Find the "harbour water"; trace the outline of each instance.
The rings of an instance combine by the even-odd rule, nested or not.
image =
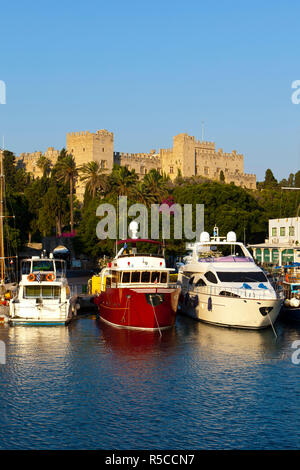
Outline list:
[[[0,449],[193,449],[297,449],[300,445],[300,393],[299,388],[300,366],[292,362],[292,342],[299,339],[300,324],[278,321],[276,325],[277,341],[271,329],[259,331],[234,330],[203,324],[178,315],[175,328],[163,332],[162,337],[155,333],[120,330],[104,324],[93,315],[80,318],[68,326],[0,326],[0,339],[6,344],[6,364],[0,364]]]

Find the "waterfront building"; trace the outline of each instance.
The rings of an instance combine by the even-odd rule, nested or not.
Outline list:
[[[300,262],[300,217],[293,217],[289,218],[269,219],[269,236],[264,243],[258,244],[250,245],[253,251],[253,255],[256,261],[264,264],[281,266],[289,263]]]

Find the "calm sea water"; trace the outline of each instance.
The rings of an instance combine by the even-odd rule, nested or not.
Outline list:
[[[271,329],[259,332],[228,329],[206,325],[179,315],[175,329],[163,332],[162,338],[157,334],[120,330],[107,326],[92,316],[81,317],[68,327],[28,326],[0,326],[0,339],[5,342],[7,350],[7,365],[0,365],[0,449],[7,449],[192,449],[296,449],[300,447],[300,393],[299,388],[300,366],[292,363],[292,342],[300,338],[300,324],[277,322],[277,342]]]

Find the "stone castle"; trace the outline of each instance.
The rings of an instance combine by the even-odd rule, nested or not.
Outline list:
[[[244,173],[244,157],[234,150],[230,153],[224,153],[222,149],[216,150],[213,142],[200,141],[185,133],[179,134],[173,137],[173,148],[169,149],[152,150],[148,153],[122,153],[114,151],[114,134],[106,130],[99,130],[94,133],[88,132],[73,132],[67,134],[67,152],[73,154],[77,165],[79,166],[91,161],[97,161],[105,172],[111,172],[114,164],[125,166],[130,170],[134,170],[141,178],[153,168],[167,175],[173,180],[179,175],[183,177],[201,176],[213,180],[220,181],[220,174],[223,172],[225,182],[252,189],[256,189],[256,175]],[[37,165],[39,157],[44,155],[55,165],[59,151],[51,147],[46,152],[22,153],[19,158],[19,164],[36,177],[41,176],[43,171]],[[82,200],[84,192],[84,185],[79,181],[76,190],[77,197]]]

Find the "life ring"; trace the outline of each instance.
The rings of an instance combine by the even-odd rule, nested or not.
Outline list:
[[[36,275],[32,273],[30,273],[27,277],[28,281],[29,281],[31,282],[36,280]]]
[[[54,281],[55,277],[56,276],[52,273],[48,273],[50,274],[47,274],[46,279],[48,281]]]

